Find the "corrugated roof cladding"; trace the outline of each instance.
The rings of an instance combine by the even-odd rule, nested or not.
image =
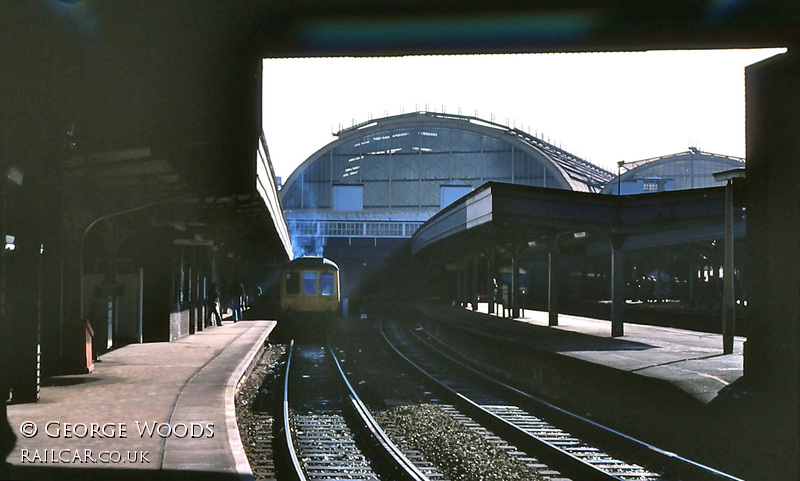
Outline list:
[[[288,179],[281,191],[282,204],[286,210],[331,210],[333,185],[350,184],[363,184],[363,209],[413,209],[438,210],[440,206],[441,186],[458,180],[473,188],[492,181],[588,192],[595,192],[614,177],[611,173],[521,131],[476,118],[426,112],[418,112],[375,120],[338,132],[339,139],[327,145],[306,160]]]

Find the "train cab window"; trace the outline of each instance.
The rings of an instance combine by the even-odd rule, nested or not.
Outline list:
[[[317,294],[317,272],[302,272],[302,294],[307,295],[313,295]]]
[[[285,275],[285,284],[286,294],[299,294],[300,290],[300,277],[298,272],[287,272]]]
[[[332,273],[324,272],[320,274],[319,284],[320,286],[320,294],[323,296],[334,296],[334,274]]]

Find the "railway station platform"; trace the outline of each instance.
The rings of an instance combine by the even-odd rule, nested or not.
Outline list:
[[[11,464],[11,479],[147,479],[168,480],[245,479],[252,476],[236,427],[234,397],[238,383],[263,349],[266,340],[276,325],[276,321],[246,320],[236,323],[226,320],[221,327],[213,327],[176,341],[128,345],[101,356],[93,373],[53,378],[42,388],[39,403],[12,405],[8,407],[9,421],[18,439],[15,448],[6,460]]]
[[[627,323],[624,327],[624,336],[612,338],[610,321],[564,314],[558,314],[559,326],[548,327],[548,312],[525,309],[520,317],[513,320],[538,328],[544,328],[556,331],[559,335],[538,336],[537,348],[557,353],[561,355],[645,377],[668,382],[702,403],[711,402],[724,389],[741,377],[743,373],[743,345],[747,338],[734,337],[734,350],[732,354],[722,354],[722,335],[674,328]],[[477,311],[466,310],[488,315],[488,304],[479,302]]]
[[[441,303],[422,303],[415,306],[424,316],[444,321],[442,338],[456,350],[499,377],[511,380],[516,387],[569,411],[659,447],[729,473],[754,473],[753,466],[772,455],[773,443],[753,443],[754,439],[775,439],[780,417],[772,399],[744,380],[743,337],[735,337],[733,354],[723,354],[721,335],[673,328],[626,323],[622,337],[611,337],[610,321],[560,314],[558,326],[548,327],[548,312],[525,309],[521,318],[510,319],[487,314],[487,303],[480,303],[477,310]],[[434,336],[440,335],[435,323],[426,326]],[[500,339],[484,338],[480,332],[494,333]]]

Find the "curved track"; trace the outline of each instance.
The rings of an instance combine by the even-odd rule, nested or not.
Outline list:
[[[481,374],[458,360],[457,355],[445,352],[418,327],[412,331],[396,321],[381,327],[384,345],[376,329],[364,329],[343,334],[335,350],[318,345],[292,346],[286,363],[283,410],[285,445],[291,454],[291,470],[295,479],[358,480],[446,480],[446,472],[458,479],[466,479],[431,463],[412,443],[408,444],[388,413],[392,407],[434,404],[438,411],[537,472],[537,476],[579,480],[738,480],[733,477],[649,445],[567,412]],[[406,361],[398,363],[396,354]]]
[[[521,447],[539,453],[564,472],[579,479],[645,480],[668,479],[701,480],[724,480],[733,481],[739,479],[714,469],[680,457],[560,409],[519,391],[472,369],[435,346],[420,333],[401,328],[398,323],[389,323],[383,335],[396,352],[420,371],[449,392],[451,397],[460,408],[501,435],[506,436]],[[637,459],[645,460],[653,468],[648,470],[638,464],[623,460],[609,454],[545,420],[548,416],[572,426],[584,425],[583,430],[590,432],[602,431],[603,444]],[[545,414],[534,414],[534,410]]]
[[[440,478],[432,467],[424,474],[386,435],[353,390],[337,361],[328,355],[329,350],[321,346],[297,346],[291,345],[286,364],[283,409],[284,441],[289,456],[292,476],[300,480],[374,480],[389,479],[423,481],[430,478]]]

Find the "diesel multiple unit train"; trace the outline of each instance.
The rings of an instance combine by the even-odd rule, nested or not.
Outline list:
[[[291,326],[296,327],[302,325],[304,329],[327,328],[340,313],[340,288],[339,267],[331,260],[321,257],[307,257],[303,256],[290,261],[282,270],[280,280],[280,305],[283,319]]]

